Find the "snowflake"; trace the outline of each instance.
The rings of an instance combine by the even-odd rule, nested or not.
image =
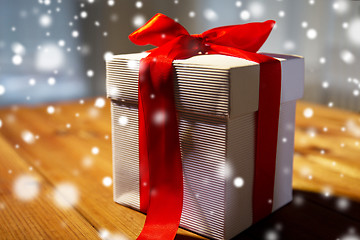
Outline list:
[[[334,2],[332,6],[335,12],[339,14],[343,14],[347,12],[348,12],[349,8],[349,4],[347,0],[336,0],[338,1]]]
[[[77,38],[79,36],[79,32],[75,30],[73,31],[72,32],[72,37]]]
[[[356,46],[360,46],[360,33],[359,35],[360,29],[360,18],[355,18],[349,23],[349,27],[347,33],[347,35],[350,41]]]
[[[35,142],[35,138],[32,132],[28,131],[29,130],[24,130],[21,134],[21,136],[24,142],[29,143],[27,144],[31,144]]]
[[[212,21],[216,21],[218,19],[218,15],[217,14],[214,10],[210,9],[205,9],[204,12],[204,16],[207,20]]]
[[[246,10],[244,10],[240,12],[240,18],[243,20],[248,20],[250,17],[250,12]]]
[[[135,15],[133,18],[133,26],[139,28],[137,27],[141,27],[143,24],[144,26],[144,24],[146,20],[144,16],[142,15]]]
[[[317,36],[317,31],[315,29],[311,28],[312,29],[308,29],[307,34],[306,34],[308,38],[312,40],[316,38]]]
[[[93,159],[91,157],[87,156],[83,158],[82,161],[82,165],[84,168],[88,168],[92,166],[93,164]]]
[[[98,147],[93,147],[91,150],[92,154],[95,155],[99,154],[100,151]]]
[[[263,239],[268,240],[278,240],[279,238],[278,233],[276,231],[272,230],[269,230],[265,232],[265,238]]]
[[[106,102],[104,98],[99,97],[99,99],[98,97],[95,101],[95,105],[94,103],[95,107],[102,108],[105,106]]]
[[[83,11],[80,13],[80,17],[83,18],[87,18],[88,15],[86,11]]]
[[[48,77],[48,84],[50,85],[54,85],[56,83],[56,79],[54,77],[50,77],[49,79]]]
[[[126,116],[122,116],[118,118],[120,119],[118,120],[120,125],[123,126],[127,125],[128,121],[128,118]]]
[[[2,94],[3,96],[6,91],[5,87],[2,85],[0,85],[0,97]]]
[[[115,5],[115,1],[113,0],[108,0],[108,2],[107,2],[110,7],[111,7]]]
[[[322,84],[323,89],[324,88],[328,88],[329,87],[329,83],[327,81],[323,81]]]
[[[52,22],[52,18],[51,16],[47,14],[44,14],[39,17],[39,22],[40,26],[46,28],[50,26],[51,26]]]
[[[265,9],[264,5],[260,2],[251,2],[249,5],[249,11],[251,12],[251,16],[252,16],[256,18],[258,18],[262,17],[265,11]]]
[[[138,9],[142,8],[143,4],[141,1],[136,1],[135,5],[137,9],[138,7]]]
[[[320,64],[325,64],[326,62],[326,58],[325,57],[321,57],[319,60]]]
[[[153,116],[153,122],[157,125],[161,125],[165,123],[167,119],[167,115],[165,111],[161,110],[159,110],[155,112]]]
[[[112,60],[112,59],[114,55],[112,52],[105,52],[104,55],[104,59],[105,61],[109,61]]]
[[[23,60],[21,56],[19,55],[14,55],[12,59],[13,64],[16,65],[20,65],[21,64]]]
[[[189,15],[190,18],[194,18],[196,15],[197,14],[193,11],[190,11],[188,15]]]
[[[53,196],[55,202],[59,207],[64,208],[68,208],[77,204],[79,197],[79,195],[78,190],[76,186],[70,183],[59,183],[55,188]]]
[[[311,118],[313,116],[313,112],[314,113],[312,108],[305,108],[303,112],[304,117],[307,118]]]
[[[244,182],[243,178],[239,177],[238,177],[234,178],[234,179],[233,183],[236,188],[241,188],[244,184]]]
[[[16,198],[23,201],[28,201],[32,200],[37,197],[40,191],[40,185],[38,179],[31,175],[21,175],[20,177],[16,178],[13,187],[13,191]]]
[[[106,187],[107,187],[111,186],[112,182],[112,178],[110,177],[104,177],[102,181],[103,185]]]
[[[94,76],[94,71],[90,69],[88,70],[87,71],[86,75],[90,78]]]
[[[47,109],[48,114],[53,114],[55,112],[55,108],[52,106],[48,106]]]

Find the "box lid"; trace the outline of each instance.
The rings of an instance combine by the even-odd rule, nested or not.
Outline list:
[[[194,111],[200,114],[206,114],[227,117],[235,117],[247,113],[257,111],[258,107],[259,87],[259,78],[260,68],[258,63],[239,58],[215,54],[213,55],[200,55],[192,57],[188,59],[174,61],[175,94],[177,109],[184,112]],[[106,79],[107,97],[114,100],[137,104],[138,79],[139,63],[141,58],[146,57],[148,53],[136,53],[132,54],[115,55],[112,59],[106,61]],[[281,103],[298,99],[303,96],[304,86],[304,59],[298,56],[263,53],[281,60],[282,76]]]

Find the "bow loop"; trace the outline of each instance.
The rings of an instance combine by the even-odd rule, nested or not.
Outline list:
[[[180,24],[176,22],[172,19],[162,14],[158,13],[153,17],[143,26],[138,29],[129,35],[129,39],[134,43],[138,45],[146,45],[150,44],[159,47],[176,38],[182,35],[189,35],[188,31]]]
[[[211,43],[218,45],[235,48],[246,51],[251,52],[257,52],[264,43],[268,37],[275,23],[276,22],[272,20],[267,20],[269,21],[261,22],[250,23],[239,25],[225,26],[211,29],[207,31],[205,31],[202,35],[205,41]]]

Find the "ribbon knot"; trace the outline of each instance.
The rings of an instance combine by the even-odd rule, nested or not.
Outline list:
[[[141,59],[138,85],[139,142],[140,188],[140,210],[147,213],[144,227],[138,239],[152,239],[163,240],[173,239],[179,226],[183,203],[183,175],[179,136],[178,117],[175,101],[172,61],[176,59],[182,59],[205,53],[210,54],[220,54],[232,56],[260,63],[259,107],[257,116],[256,149],[252,206],[254,223],[271,212],[272,208],[276,153],[281,84],[281,70],[279,61],[270,57],[256,53],[266,40],[275,22],[271,20],[261,23],[252,23],[220,27],[208,30],[201,34],[190,35],[186,29],[178,23],[163,14],[157,14],[146,23],[146,24],[129,35],[129,40],[138,45],[145,45],[150,44],[156,46],[147,57]]]

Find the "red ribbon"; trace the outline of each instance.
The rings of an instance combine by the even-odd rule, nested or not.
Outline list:
[[[149,55],[141,60],[138,86],[139,112],[139,153],[140,175],[140,210],[147,213],[145,224],[138,239],[174,239],[179,225],[182,210],[183,192],[183,179],[177,115],[174,96],[172,61],[176,59],[184,59],[200,54],[222,54],[241,58],[260,63],[260,75],[259,102],[257,124],[257,140],[253,194],[253,223],[272,212],[272,205],[276,159],[277,140],[281,87],[281,66],[279,61],[273,58],[256,53],[266,40],[276,22],[271,20],[261,23],[252,23],[214,28],[197,35],[190,35],[184,27],[163,14],[157,14],[142,27],[132,33],[129,37],[132,42],[138,45],[145,45],[149,44],[159,47],[150,51]]]

